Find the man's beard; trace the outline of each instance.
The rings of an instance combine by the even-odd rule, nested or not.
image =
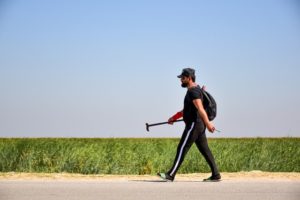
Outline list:
[[[180,85],[184,88],[186,88],[188,85],[188,83],[183,83]]]

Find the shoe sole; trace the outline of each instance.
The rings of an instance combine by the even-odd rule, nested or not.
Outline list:
[[[174,182],[172,180],[166,179],[164,178],[158,174],[156,175],[161,178],[164,182]]]

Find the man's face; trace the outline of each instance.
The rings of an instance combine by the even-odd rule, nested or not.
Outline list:
[[[189,77],[182,76],[181,79],[181,85],[184,89],[185,88],[188,86],[189,81]]]

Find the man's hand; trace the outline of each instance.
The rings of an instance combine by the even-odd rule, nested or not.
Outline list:
[[[207,124],[207,128],[209,132],[213,133],[215,130],[215,128],[213,124],[211,123],[213,122],[210,122]]]
[[[171,117],[171,118],[168,119],[168,124],[173,125],[173,124],[175,120]]]

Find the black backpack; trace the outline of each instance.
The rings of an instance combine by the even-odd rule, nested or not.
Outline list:
[[[217,112],[217,106],[216,102],[212,96],[206,91],[201,89],[203,96],[203,104],[204,108],[206,111],[208,118],[210,121],[214,120],[215,116],[216,118]]]

